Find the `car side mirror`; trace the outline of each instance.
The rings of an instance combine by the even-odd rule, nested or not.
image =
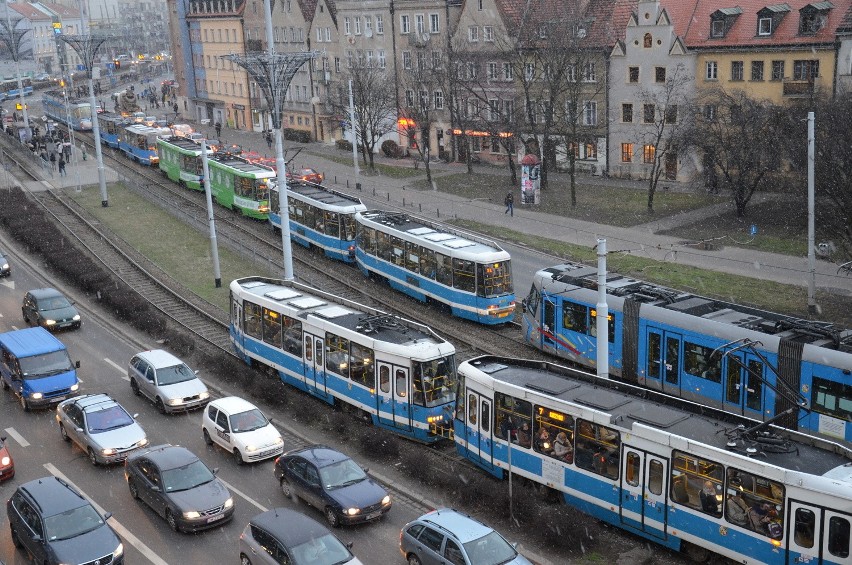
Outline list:
[[[200,370],[195,370],[194,373],[195,375],[199,375],[200,374]]]
[[[1,441],[5,442],[7,438],[6,436],[0,436],[0,441]]]
[[[75,368],[80,368],[81,365],[79,360],[75,362]]]
[[[162,489],[158,486],[156,485],[152,485],[149,489],[153,492],[161,492]]]
[[[138,413],[134,413],[133,416],[134,419],[137,419],[139,415]]]
[[[217,475],[219,471],[219,468],[217,467],[215,468],[214,468],[212,472],[213,472],[214,475]]]
[[[366,475],[367,474],[369,473],[369,467],[363,467],[362,469]]]
[[[349,542],[345,544],[347,549],[351,550],[354,544],[354,542],[350,542],[352,541]]]
[[[74,430],[78,433],[83,433],[84,430],[82,428],[78,427]]]
[[[33,534],[32,540],[37,543],[42,543],[43,540],[41,536],[37,534],[35,534],[34,536]]]
[[[103,517],[103,518],[105,522],[110,519],[113,516],[112,512],[106,512]]]

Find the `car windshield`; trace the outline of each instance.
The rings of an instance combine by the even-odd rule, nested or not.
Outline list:
[[[157,380],[159,385],[169,385],[187,381],[196,378],[195,374],[186,364],[181,364],[169,367],[159,368],[156,371]]]
[[[162,478],[165,492],[177,492],[191,489],[214,480],[214,475],[199,459],[184,466],[162,471]]]
[[[87,505],[65,511],[59,514],[45,518],[45,533],[47,541],[57,541],[72,538],[86,533],[104,525],[104,521],[91,505]]]
[[[134,422],[133,418],[120,406],[115,405],[88,412],[86,412],[86,420],[88,432],[94,434],[109,431],[130,425]]]
[[[366,479],[367,475],[352,459],[347,459],[321,468],[319,470],[321,481],[325,489],[330,490],[357,483]]]
[[[295,564],[300,565],[335,565],[345,563],[353,558],[352,554],[349,551],[335,536],[329,533],[317,538],[314,538],[307,542],[296,546],[291,549]]]
[[[42,298],[37,300],[38,311],[50,311],[65,308],[70,306],[69,301],[63,296],[54,296]]]
[[[517,553],[513,547],[501,536],[495,531],[493,531],[482,537],[464,544],[465,550],[468,556],[469,561],[478,565],[499,565],[510,561],[516,557]]]
[[[49,376],[73,370],[73,365],[67,352],[65,349],[48,353],[19,358],[18,362],[24,379],[35,379]]]
[[[267,426],[269,422],[263,414],[257,408],[232,415],[229,418],[231,433],[241,433],[256,430]]]

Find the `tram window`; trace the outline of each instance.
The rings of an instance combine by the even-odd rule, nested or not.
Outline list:
[[[656,379],[660,379],[661,357],[661,336],[656,333],[649,333],[648,338],[647,365],[648,365],[647,377]]]
[[[574,445],[575,441],[574,419],[571,415],[546,407],[538,405],[534,406],[533,447],[537,452],[568,463],[573,462],[575,449]]]
[[[475,272],[474,268],[475,264],[471,261],[453,258],[452,262],[453,278],[453,287],[460,290],[471,293],[475,292],[476,288]]]
[[[725,474],[724,467],[715,461],[704,459],[684,452],[674,451],[673,455],[671,499],[675,502],[717,517],[722,516],[722,487]]]
[[[535,285],[533,284],[530,289],[530,291],[524,303],[526,308],[528,312],[534,316],[537,314],[538,309],[541,299],[540,293]]]
[[[795,514],[794,541],[797,545],[803,548],[812,548],[814,543],[814,534],[816,522],[816,517],[814,512],[805,508],[797,508]]]
[[[590,318],[589,325],[589,335],[593,337],[597,337],[597,310],[594,308],[590,308],[589,311]],[[615,333],[614,314],[610,313],[609,312],[607,322],[607,332],[608,336],[607,339],[609,343],[614,343],[615,339]]]
[[[615,480],[618,476],[619,468],[620,435],[617,431],[585,420],[578,420],[574,462],[577,466]]]
[[[349,340],[327,332],[325,338],[326,360],[326,369],[339,375],[349,379],[351,359],[349,353]]]
[[[281,314],[273,310],[267,308],[263,308],[263,341],[277,348],[281,349],[283,344],[282,335],[282,331]]]
[[[395,391],[397,398],[406,398],[407,396],[408,380],[406,371],[403,369],[396,369],[395,374]]]
[[[317,231],[324,234],[325,232],[325,220],[324,211],[319,209],[312,205],[307,205],[310,210],[310,216],[313,218],[314,222],[313,228]]]
[[[320,367],[323,365],[323,353],[322,340],[316,338],[315,343],[315,349],[316,359],[315,364]]]
[[[338,213],[325,211],[324,215],[325,219],[325,234],[338,239],[340,238],[340,217]]]
[[[346,241],[353,241],[356,236],[356,224],[355,219],[353,214],[343,214],[341,220],[342,218],[342,225],[341,238]]]
[[[631,486],[638,486],[640,481],[640,458],[638,454],[632,451],[627,453],[626,472],[625,481]]]
[[[390,261],[393,254],[389,235],[380,231],[376,231],[377,249],[377,254],[379,258],[386,261]]]
[[[243,310],[245,333],[251,337],[258,339],[262,339],[261,320],[261,308],[259,305],[246,301]]]
[[[759,411],[762,410],[763,371],[763,363],[757,360],[748,360],[748,385],[746,389],[746,407],[750,409]]]
[[[280,213],[280,205],[279,192],[276,190],[270,192],[270,201],[269,199],[270,212]],[[291,219],[295,219],[295,209],[293,205],[292,201],[288,201],[288,214]]]
[[[435,251],[423,247],[421,253],[421,273],[433,280],[435,280],[437,275],[437,264],[435,258]]]
[[[499,431],[499,438],[506,440],[511,431],[511,441],[522,447],[528,448],[532,447],[532,406],[530,402],[502,393],[495,393],[495,429]]]
[[[564,329],[586,334],[587,332],[587,324],[586,320],[587,314],[587,307],[582,305],[563,300],[562,317],[562,325]]]
[[[283,316],[283,348],[288,352],[295,355],[300,355],[301,349],[302,323],[298,320],[287,316]]]
[[[437,252],[435,253],[436,271],[436,280],[441,284],[448,286],[452,286],[453,282],[452,273],[452,265],[450,257]]]
[[[234,176],[234,191],[236,195],[245,198],[253,198],[254,183],[254,179],[236,176]]]
[[[361,226],[358,237],[359,237],[359,247],[366,253],[372,255],[376,255],[376,230],[372,228]]]
[[[405,256],[405,268],[410,271],[416,273],[420,273],[420,256],[422,251],[420,246],[406,241],[405,245],[406,249]]]
[[[400,266],[404,266],[405,241],[399,237],[391,235],[390,237],[391,255],[389,260],[395,265]]]
[[[303,212],[302,219],[301,223],[305,226],[313,229],[315,222],[315,208],[303,202]]]
[[[487,297],[498,296],[512,291],[511,273],[508,261],[477,264],[477,295]]]
[[[422,406],[425,400],[425,406],[432,407],[452,402],[455,398],[455,370],[454,357],[450,357],[438,359],[426,362],[414,362],[412,372],[412,388],[414,396],[414,403]]]
[[[305,347],[305,351],[304,355],[306,361],[310,363],[313,357],[312,350],[313,352],[312,343],[312,336],[306,335],[304,338]]]
[[[813,408],[816,412],[833,416],[846,421],[852,421],[852,386],[815,376],[814,375],[812,391]]]
[[[381,366],[379,372],[379,384],[381,392],[386,393],[390,393],[390,368],[387,366]]]
[[[255,200],[260,201],[267,201],[269,197],[269,187],[267,183],[266,179],[256,179],[254,182],[253,192],[250,197]]]
[[[661,495],[663,488],[663,464],[654,458],[649,465],[648,488],[651,493],[655,495]]]
[[[841,558],[847,558],[850,553],[850,524],[848,520],[837,516],[834,516],[829,519],[828,532],[828,550],[831,555]]]
[[[471,426],[476,426],[477,422],[477,396],[474,394],[470,394],[468,397],[468,421]]]
[[[722,374],[721,365],[721,357],[712,358],[713,349],[685,341],[684,344],[684,371],[689,374],[709,380],[716,383],[720,383]]]
[[[350,376],[351,380],[360,384],[372,390],[375,386],[374,359],[374,351],[370,348],[353,342],[351,345],[351,367]]]
[[[483,400],[481,403],[481,413],[480,424],[483,431],[488,432],[490,429],[490,406],[488,402]]]

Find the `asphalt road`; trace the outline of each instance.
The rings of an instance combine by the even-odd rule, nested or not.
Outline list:
[[[18,484],[52,474],[69,480],[102,509],[113,513],[110,523],[124,540],[127,563],[220,563],[238,560],[237,539],[250,518],[260,512],[273,507],[294,507],[318,520],[323,521],[321,512],[283,497],[274,478],[272,460],[239,467],[223,449],[205,446],[200,429],[201,413],[165,416],[159,414],[152,404],[132,394],[126,376],[126,364],[131,355],[143,348],[154,346],[137,337],[123,336],[98,322],[85,303],[79,303],[84,323],[81,329],[57,334],[67,346],[72,359],[81,361],[80,375],[82,393],[108,393],[138,418],[153,445],[164,443],[180,444],[192,450],[228,484],[234,498],[236,510],[232,522],[198,534],[183,534],[172,532],[161,517],[130,497],[121,465],[112,467],[93,467],[82,450],[61,440],[53,409],[24,413],[14,396],[8,390],[0,393],[0,431],[6,437],[16,465],[16,477],[0,486],[0,499],[5,502]],[[365,563],[402,563],[397,547],[400,527],[418,515],[413,508],[399,504],[383,520],[371,524],[335,530],[344,542],[354,542],[353,552]],[[12,278],[0,280],[0,332],[24,327],[19,304],[26,289],[45,286],[46,282],[14,261]],[[8,565],[29,563],[25,555],[12,546],[6,513],[4,508],[0,514],[0,559]],[[286,449],[297,446],[284,444]]]

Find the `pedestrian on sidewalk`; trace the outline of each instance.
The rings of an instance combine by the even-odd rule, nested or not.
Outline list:
[[[509,213],[513,218],[513,207],[514,199],[513,195],[511,191],[509,191],[506,196],[504,202],[507,207],[504,214]]]
[[[273,137],[271,131],[266,131],[265,135],[265,139],[267,143],[269,149],[273,148],[272,147],[272,145]]]
[[[63,157],[63,156],[60,155],[58,163],[58,165],[60,176],[67,176],[66,169],[66,163]]]
[[[51,169],[56,172],[56,152],[51,150],[50,155]]]
[[[222,126],[220,122],[216,121],[214,126],[217,138],[221,138],[221,132]]]
[[[85,161],[87,160],[87,150],[85,144],[81,145],[81,152],[82,160]]]

